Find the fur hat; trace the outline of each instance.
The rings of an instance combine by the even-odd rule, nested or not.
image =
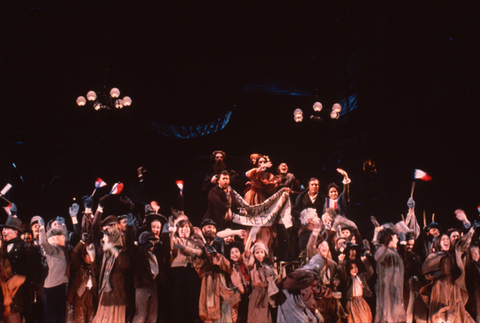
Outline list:
[[[8,216],[8,217],[5,224],[4,225],[0,225],[1,228],[8,228],[16,230],[20,233],[23,233],[22,226],[22,221],[18,218],[15,216]]]

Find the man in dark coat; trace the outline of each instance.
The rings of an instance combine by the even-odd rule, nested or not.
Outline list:
[[[22,322],[26,305],[24,286],[28,286],[24,282],[31,277],[29,270],[33,267],[29,264],[33,256],[33,252],[27,243],[20,238],[22,231],[21,227],[22,223],[20,219],[15,216],[9,216],[5,224],[0,226],[2,229],[2,240],[0,261],[1,273],[1,282],[4,299],[4,318],[5,322]]]
[[[220,172],[218,179],[218,183],[212,188],[208,194],[208,207],[203,219],[210,219],[214,221],[218,230],[219,231],[223,230],[228,227],[231,227],[231,223],[233,214],[232,206],[234,203],[234,199],[232,199],[231,188],[229,185],[230,183],[230,176],[228,172],[224,170]]]
[[[292,214],[297,221],[300,217],[300,214],[304,209],[309,208],[313,208],[317,210],[317,215],[320,216],[323,214],[323,209],[325,201],[325,197],[320,191],[320,181],[316,178],[311,178],[308,185],[308,189],[300,194],[297,198],[294,206],[292,210]]]

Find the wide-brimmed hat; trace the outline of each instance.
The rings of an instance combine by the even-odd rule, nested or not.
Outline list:
[[[160,240],[154,236],[153,233],[152,233],[148,231],[145,231],[140,234],[138,241],[140,245],[145,245],[151,241],[152,240]]]
[[[168,222],[168,220],[164,215],[156,213],[149,213],[145,215],[145,222],[147,226],[147,228],[150,228],[152,222],[154,221],[158,221],[162,224],[162,228],[164,224]]]
[[[10,228],[16,230],[21,233],[23,233],[22,226],[22,221],[18,218],[15,216],[8,216],[8,217],[5,224],[4,225],[0,225],[1,228]]]

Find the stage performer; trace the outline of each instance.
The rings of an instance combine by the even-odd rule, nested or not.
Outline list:
[[[330,183],[327,188],[328,196],[326,197],[324,206],[322,214],[325,213],[327,208],[332,208],[337,210],[340,215],[345,217],[348,208],[348,204],[350,200],[349,192],[349,188],[351,181],[347,174],[343,169],[337,168],[337,172],[339,172],[344,178],[342,182],[344,184],[342,193],[339,193],[340,191],[339,187],[334,183]]]
[[[255,241],[255,236],[260,227],[253,227],[250,232],[245,248],[244,257],[252,279],[252,293],[250,297],[248,309],[248,322],[260,322],[264,323],[273,322],[272,315],[270,310],[271,306],[275,306],[275,295],[279,292],[277,285],[282,280],[277,274],[270,260],[267,256],[267,250],[265,246],[262,242],[257,242],[251,247],[252,241]]]
[[[444,234],[434,241],[434,248],[435,252],[429,255],[423,264],[422,268],[422,272],[430,283],[422,288],[420,292],[425,302],[429,308],[429,315],[428,322],[432,323],[441,322],[475,322],[465,309],[469,295],[465,283],[465,272],[466,258],[463,254],[469,248],[475,228],[473,225],[472,228],[451,248],[452,244],[448,235]]]
[[[250,157],[250,162],[253,168],[246,172],[246,176],[250,181],[246,184],[250,186],[246,192],[244,197],[245,201],[251,205],[259,204],[263,202],[272,194],[276,191],[277,183],[273,174],[267,171],[267,169],[273,166],[268,156],[257,154],[252,154]]]
[[[398,238],[392,229],[383,229],[379,235],[379,240],[380,246],[375,253],[374,257],[377,263],[377,281],[375,288],[377,299],[375,323],[400,322],[406,322],[406,315],[403,304],[403,289],[404,269],[403,260],[396,251]]]
[[[231,228],[232,214],[232,208],[235,204],[235,199],[232,199],[230,183],[230,174],[225,170],[219,172],[217,184],[212,188],[208,194],[208,207],[203,219],[203,220],[210,219],[216,223],[218,231],[221,231],[227,228]]]
[[[197,258],[203,255],[203,243],[200,237],[193,232],[193,226],[186,215],[180,215],[169,228],[172,253],[171,262],[171,284],[172,292],[171,297],[172,311],[171,316],[172,322],[194,322],[199,320],[199,306],[200,280],[198,275],[194,268],[197,263]]]

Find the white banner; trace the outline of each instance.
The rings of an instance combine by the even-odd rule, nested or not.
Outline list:
[[[273,195],[262,203],[257,205],[250,205],[236,192],[232,190],[234,196],[241,208],[245,209],[245,214],[241,215],[234,212],[232,222],[247,226],[270,226],[276,222],[277,216],[279,217],[278,222],[288,228],[293,226],[291,214],[291,204],[289,194],[284,188]]]

